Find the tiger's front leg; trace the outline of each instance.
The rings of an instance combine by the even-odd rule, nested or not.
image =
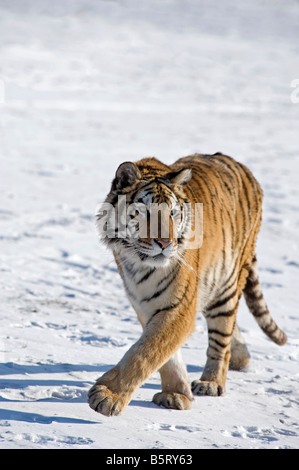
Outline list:
[[[158,315],[153,316],[145,328],[141,337],[129,350],[118,364],[102,376],[89,391],[88,398],[89,404],[92,409],[107,416],[117,415],[121,413],[130,400],[135,390],[154,372],[167,362],[172,355],[176,352],[187,338],[192,332],[194,327],[194,315],[190,314],[190,311],[180,315],[175,311],[159,311]]]
[[[201,379],[193,381],[191,385],[194,395],[200,395],[219,396],[224,394],[225,390],[225,386],[228,368],[231,355],[231,343],[235,324],[238,305],[238,298],[236,290],[234,294],[226,303],[225,299],[221,299],[208,309],[205,315],[207,320],[209,340],[209,345],[207,351],[207,360]]]
[[[153,402],[158,405],[163,406],[167,408],[185,410],[190,408],[191,402],[193,400],[193,396],[188,378],[186,367],[183,361],[180,350],[178,350],[159,371],[160,372],[162,387],[162,391],[154,395]]]

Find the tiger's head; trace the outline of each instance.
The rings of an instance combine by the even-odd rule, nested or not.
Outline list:
[[[183,186],[190,181],[192,174],[191,170],[185,168],[174,171],[154,158],[147,158],[135,163],[131,162],[122,163],[117,170],[109,193],[97,216],[97,224],[101,239],[116,252],[129,257],[133,260],[137,258],[145,264],[154,267],[166,267],[173,260],[182,256],[191,227],[192,221],[191,209]]]

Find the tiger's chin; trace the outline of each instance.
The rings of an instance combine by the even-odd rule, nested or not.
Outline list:
[[[162,253],[153,256],[145,254],[139,251],[138,255],[140,259],[143,263],[144,264],[151,267],[160,268],[166,268],[170,266],[174,259],[174,256],[166,256]]]
[[[159,268],[165,268],[169,267],[171,263],[173,258],[166,257],[162,254],[160,254],[153,257],[148,257],[145,261],[148,266]]]

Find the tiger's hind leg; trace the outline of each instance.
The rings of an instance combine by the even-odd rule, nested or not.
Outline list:
[[[234,328],[231,345],[231,356],[229,364],[229,368],[233,370],[242,370],[246,368],[249,364],[250,360],[250,355],[248,350],[244,339],[240,332],[237,322]]]
[[[207,361],[201,378],[192,382],[191,386],[192,390],[195,395],[202,395],[221,396],[225,391],[225,385],[227,373],[231,356],[231,344],[233,336],[238,305],[238,301],[237,286],[232,286],[229,292],[224,295],[215,303],[208,308],[205,314],[208,327],[209,345],[207,351]]]

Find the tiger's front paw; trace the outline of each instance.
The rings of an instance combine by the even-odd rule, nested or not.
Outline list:
[[[180,393],[170,392],[161,392],[156,394],[155,394],[153,398],[153,402],[159,406],[163,406],[166,408],[181,410],[186,410],[190,409],[191,403],[189,399],[184,395]]]
[[[206,381],[196,380],[192,382],[191,387],[193,394],[196,395],[219,396],[223,395],[225,391],[223,386],[219,385],[217,382],[213,381]]]
[[[126,404],[119,394],[112,392],[106,385],[96,382],[93,386],[88,393],[88,402],[90,407],[94,410],[106,416],[115,416],[120,414]]]

